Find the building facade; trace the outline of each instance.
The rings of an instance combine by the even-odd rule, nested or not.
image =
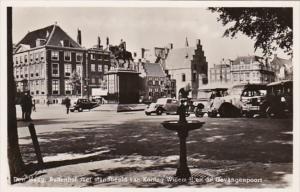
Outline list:
[[[275,81],[275,74],[272,68],[268,62],[268,60],[261,57],[255,56],[244,56],[242,57],[238,57],[232,62],[230,71],[231,73],[231,81],[233,84],[244,83],[259,83],[266,84]]]
[[[171,79],[175,80],[176,84],[176,97],[179,98],[180,96],[180,90],[185,89],[190,91],[189,97],[196,98],[198,92],[198,88],[208,83],[208,76],[207,78],[208,70],[208,64],[205,57],[202,45],[201,46],[200,40],[197,40],[196,47],[189,47],[188,45],[184,48],[173,48],[168,51],[168,54],[165,60],[165,66],[166,72],[170,75]]]
[[[61,103],[66,96],[71,97],[79,97],[85,95],[90,95],[91,91],[91,87],[101,85],[105,71],[109,69],[110,63],[109,57],[110,52],[108,51],[90,49],[86,49],[81,46],[81,32],[78,31],[77,43],[70,36],[57,25],[56,24],[30,32],[17,44],[13,55],[14,75],[16,83],[17,92],[31,91],[30,92],[37,104],[38,103],[46,103],[48,100],[51,103]],[[79,88],[74,85],[73,80],[75,72],[80,83]]]
[[[87,72],[86,77],[87,75],[87,82],[88,82],[85,88],[87,91],[88,96],[95,96],[92,94],[94,89],[108,90],[107,89],[107,78],[104,74],[109,70],[111,65],[110,58],[110,51],[105,50],[104,51],[100,44],[98,47],[88,49],[87,52],[87,60],[86,62],[88,63]],[[104,95],[98,95],[101,96],[106,96]]]
[[[140,94],[142,103],[143,102],[156,102],[157,99],[163,97],[167,96],[168,90],[166,86],[167,81],[166,80],[166,75],[163,70],[162,66],[158,63],[141,63],[140,72],[143,79],[142,81],[143,83]]]
[[[214,66],[213,67],[209,69],[209,83],[214,84],[226,84],[231,82],[231,76],[230,67],[232,63],[232,61],[231,60],[227,60],[223,59],[220,63],[221,64],[214,64]]]

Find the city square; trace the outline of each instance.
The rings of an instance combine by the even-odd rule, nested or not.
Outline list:
[[[144,111],[125,112],[119,113],[111,111],[97,111],[97,107],[90,111],[77,112],[66,114],[65,106],[61,105],[39,105],[32,116],[46,169],[36,172],[37,177],[28,180],[24,183],[16,184],[22,186],[75,186],[82,187],[86,186],[109,187],[174,187],[181,184],[177,182],[165,180],[175,175],[179,154],[179,143],[176,134],[162,127],[161,123],[166,120],[178,119],[177,115],[146,116]],[[292,163],[293,126],[291,117],[282,119],[256,118],[212,118],[206,117],[198,118],[191,114],[188,120],[199,120],[205,122],[202,128],[190,132],[187,141],[188,164],[195,181],[187,182],[183,186],[204,187],[234,187],[286,187],[291,185]],[[20,121],[21,108],[18,108],[18,126],[20,147],[25,163],[34,167],[37,163],[36,157],[26,122]],[[236,179],[256,179],[260,182],[224,182],[227,178]]]

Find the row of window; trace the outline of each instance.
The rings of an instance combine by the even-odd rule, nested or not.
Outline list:
[[[90,53],[90,59],[93,60],[109,60],[110,59],[110,55],[102,55],[98,54]]]
[[[149,80],[148,83],[148,85],[152,86],[153,85],[159,86],[160,85],[164,85],[164,81],[159,81]]]
[[[43,51],[40,52],[32,53],[29,54],[29,61],[28,59],[28,54],[22,55],[18,55],[14,56],[13,61],[13,62],[15,65],[22,64],[27,64],[30,60],[30,63],[38,62],[40,61],[44,61],[45,57],[45,52]]]
[[[97,72],[95,71],[101,72],[105,72],[109,70],[109,69],[108,65],[104,65],[98,64],[98,65],[95,64],[91,64],[91,72]],[[103,71],[103,66],[104,66],[104,70]],[[97,69],[96,67],[97,66]]]
[[[29,77],[29,76],[33,78],[34,77],[44,77],[45,72],[44,71],[44,66],[42,65],[30,65],[32,66],[16,67],[14,71],[14,75],[16,79],[21,78],[25,78]]]
[[[71,51],[64,51],[64,61],[72,61]],[[59,59],[59,51],[51,51],[51,60],[53,60],[58,61]],[[76,53],[76,62],[80,62],[83,61],[83,53]]]
[[[154,80],[152,81],[160,81],[158,80],[164,81],[164,77],[148,77],[148,80],[150,81]]]
[[[149,92],[149,96],[153,97],[151,96],[157,96],[157,97],[161,96],[161,97],[165,95],[164,92],[159,92],[161,93],[157,92]]]

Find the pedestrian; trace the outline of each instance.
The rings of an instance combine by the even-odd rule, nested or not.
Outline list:
[[[21,104],[22,118],[23,122],[25,120],[26,108],[25,104],[27,103],[25,103],[27,92],[25,92],[23,96],[22,94],[21,100]]]
[[[25,96],[25,102],[24,100],[25,108],[25,121],[29,121],[33,120],[31,119],[32,105],[33,107],[32,99],[32,95],[31,97],[29,90]]]
[[[66,110],[67,114],[69,114],[69,109],[71,105],[70,99],[67,97],[65,99],[65,104],[67,111]]]
[[[33,102],[32,111],[36,112],[36,104],[34,99]]]
[[[50,103],[49,99],[48,101],[47,99],[47,105],[49,108]]]

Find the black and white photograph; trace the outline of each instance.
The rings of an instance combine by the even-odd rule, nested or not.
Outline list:
[[[299,2],[291,1],[190,2],[172,1],[153,2],[149,1],[74,2],[70,1],[29,2],[5,1],[1,7],[1,185],[12,191],[21,189],[86,188],[111,190],[148,189],[226,190],[257,189],[271,191],[275,190],[291,192],[299,190],[299,121],[299,73],[299,12]]]

